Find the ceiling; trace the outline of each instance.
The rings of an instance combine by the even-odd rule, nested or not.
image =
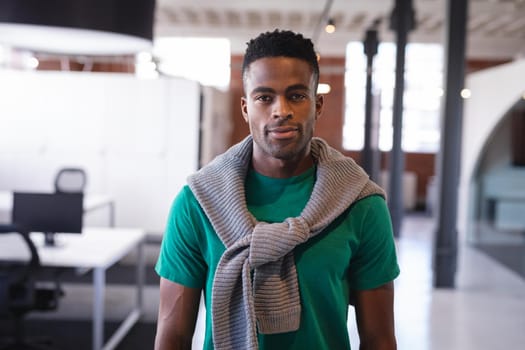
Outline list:
[[[322,54],[343,56],[348,41],[362,40],[365,32],[377,18],[382,20],[379,29],[379,40],[384,41],[395,41],[395,33],[389,29],[389,17],[396,0],[229,0],[157,0],[154,32],[156,37],[172,36],[195,37],[224,37],[231,40],[233,53],[242,53],[248,40],[261,32],[278,28],[298,31],[314,39],[318,51]],[[511,59],[525,56],[525,0],[469,0],[469,6],[467,48],[467,56],[472,59]],[[413,0],[417,27],[409,33],[409,42],[421,42],[444,43],[446,25],[446,5],[449,0]],[[336,32],[330,35],[321,30],[329,17],[334,18],[337,28]]]

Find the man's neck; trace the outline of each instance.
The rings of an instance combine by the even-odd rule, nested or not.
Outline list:
[[[314,163],[310,153],[300,159],[294,160],[287,160],[279,159],[275,158],[270,160],[266,159],[264,163],[259,162],[252,158],[252,165],[255,171],[265,176],[275,178],[288,178],[299,175],[307,170],[312,167]]]

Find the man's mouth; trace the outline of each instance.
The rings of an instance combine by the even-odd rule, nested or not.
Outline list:
[[[273,138],[278,139],[287,139],[294,138],[298,132],[298,128],[297,127],[289,126],[280,126],[278,127],[271,128],[268,130],[268,134],[272,136]]]

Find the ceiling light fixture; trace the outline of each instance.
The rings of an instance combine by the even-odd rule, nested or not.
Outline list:
[[[461,90],[460,94],[463,99],[467,99],[471,97],[472,95],[471,90],[467,88],[465,88]]]
[[[319,36],[320,36],[323,29],[323,26],[326,27],[325,22],[330,18],[329,15],[333,2],[333,0],[326,0],[326,2],[323,10],[319,17],[318,23],[317,21],[312,37],[312,40],[315,46],[316,45],[318,44]]]
[[[330,34],[334,33],[336,29],[335,22],[332,17],[328,21],[326,26],[325,27],[325,31]]]
[[[31,0],[1,0],[0,5],[0,45],[37,52],[64,54],[110,55],[134,54],[141,51],[150,50],[152,46],[155,0],[135,0],[131,5],[128,1],[118,0],[55,0],[51,1]]]

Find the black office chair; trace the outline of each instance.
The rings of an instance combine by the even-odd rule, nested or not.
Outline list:
[[[3,261],[0,265],[0,318],[12,319],[14,323],[13,335],[7,339],[0,339],[0,349],[4,350],[11,349],[16,350],[33,349],[46,350],[50,349],[51,341],[47,339],[33,340],[27,339],[25,335],[24,318],[29,312],[36,311],[51,311],[57,309],[59,299],[63,294],[57,279],[52,284],[41,285],[36,280],[41,268],[38,252],[34,244],[30,238],[29,233],[13,225],[0,225],[0,234],[13,233],[18,233],[23,239],[30,251],[30,260],[21,262],[7,262]]]
[[[85,171],[81,168],[61,168],[58,172],[55,178],[55,192],[64,193],[79,193],[84,192],[87,182],[87,176]]]

